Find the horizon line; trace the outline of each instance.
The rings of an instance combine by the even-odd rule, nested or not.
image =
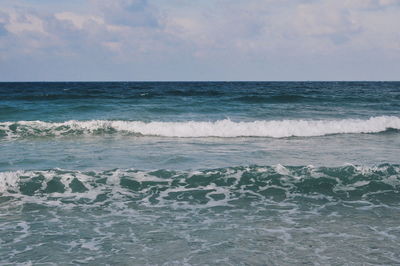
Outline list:
[[[165,82],[165,83],[169,82],[173,83],[174,82],[183,82],[181,83],[188,82],[186,83],[195,82],[200,82],[198,83],[205,82],[400,82],[400,80],[30,80],[14,81],[16,80],[10,81],[1,81],[0,79],[0,83],[56,83],[61,82],[65,83],[72,82],[82,82],[91,83],[102,82],[106,83],[117,82],[138,82],[149,83],[153,82],[158,83]]]

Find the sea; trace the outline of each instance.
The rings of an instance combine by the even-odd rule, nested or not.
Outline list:
[[[21,82],[13,83],[1,82],[0,87],[0,265],[365,265],[400,265],[400,82]]]

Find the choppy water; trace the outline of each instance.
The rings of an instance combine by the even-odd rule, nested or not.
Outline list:
[[[400,264],[400,225],[398,221],[400,207],[400,82],[262,82],[142,83],[0,83],[0,264],[42,264],[199,265],[291,265],[298,264],[333,265]]]

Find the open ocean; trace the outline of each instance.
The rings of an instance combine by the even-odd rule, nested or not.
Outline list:
[[[170,265],[400,265],[400,82],[76,82],[40,83],[0,83],[0,264],[47,265],[51,264]]]

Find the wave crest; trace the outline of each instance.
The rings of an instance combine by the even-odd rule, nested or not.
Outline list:
[[[400,130],[400,118],[393,116],[379,116],[363,120],[359,119],[325,120],[280,120],[244,122],[235,122],[228,119],[211,122],[188,121],[184,122],[155,122],[98,120],[84,121],[77,121],[73,120],[59,123],[52,122],[34,121],[0,122],[0,136],[13,138],[18,137],[41,136],[56,136],[77,135],[100,134],[109,134],[118,133],[132,135],[157,136],[166,137],[244,137],[269,137],[273,138],[322,136],[331,134],[368,133],[375,133],[384,132],[391,129]]]

